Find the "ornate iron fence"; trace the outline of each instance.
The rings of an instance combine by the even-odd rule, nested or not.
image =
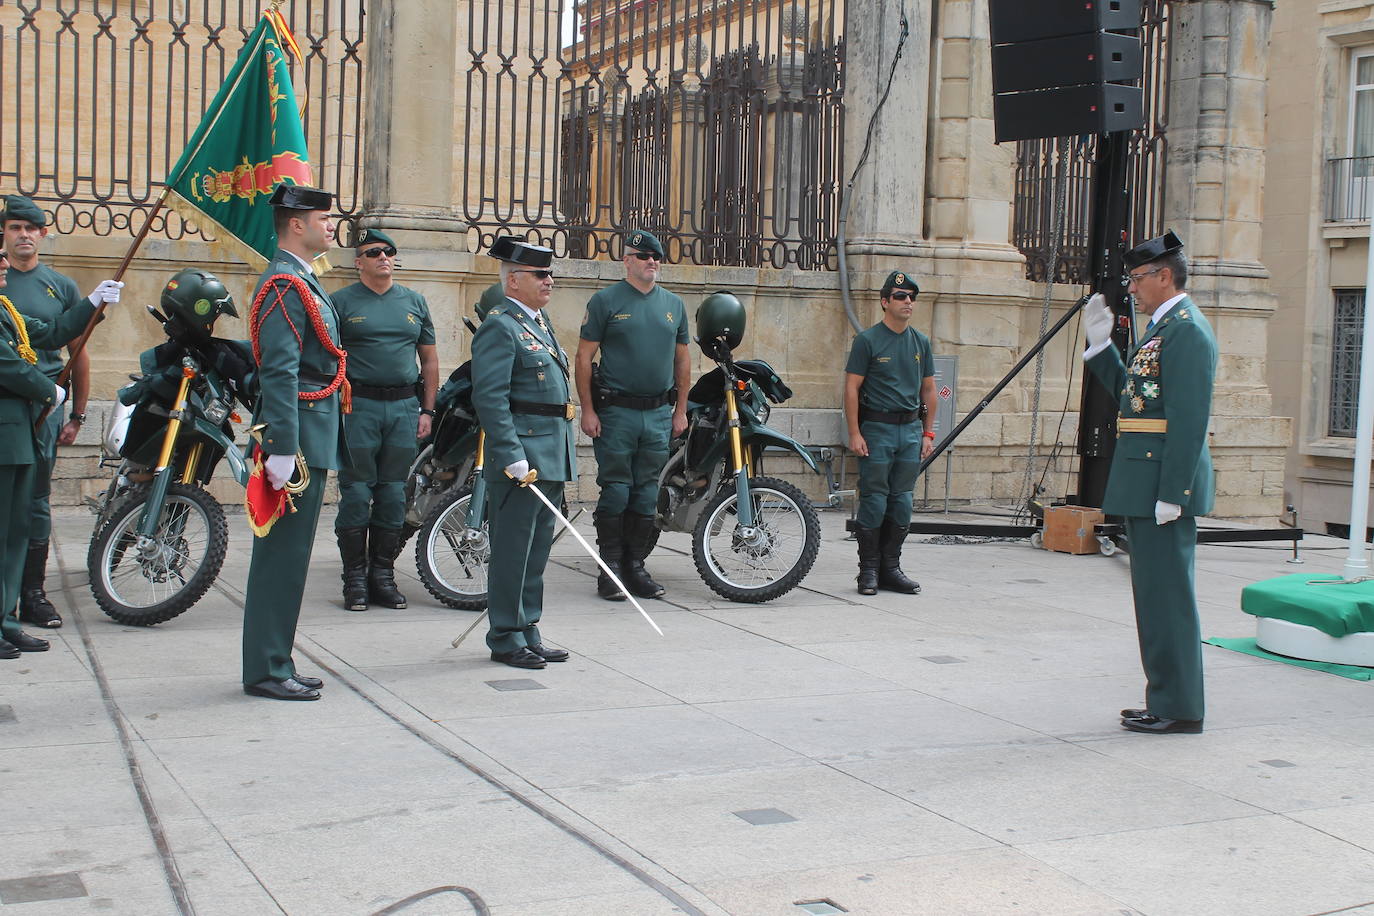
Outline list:
[[[1128,238],[1135,241],[1162,234],[1167,148],[1166,132],[1168,109],[1170,0],[1144,0],[1141,35],[1144,61],[1143,93],[1146,111],[1146,127],[1130,133],[1128,168],[1131,207]],[[1046,280],[1053,246],[1055,186],[1059,172],[1055,139],[1018,142],[1012,241],[1026,257],[1027,278],[1037,281]],[[1091,183],[1097,145],[1096,136],[1085,136],[1072,143],[1065,167],[1068,184],[1067,208],[1060,254],[1053,282],[1077,284],[1090,283],[1088,249],[1091,215]]]
[[[59,232],[107,236],[136,234],[163,184],[266,4],[247,0],[0,0],[0,188],[30,196],[50,213]],[[316,182],[337,192],[339,212],[350,216],[360,206],[364,0],[286,0],[281,6],[305,58],[295,75]],[[151,233],[164,238],[202,237],[200,230],[166,209],[156,219]]]
[[[501,233],[515,233],[550,244],[562,255],[587,258],[618,256],[622,231],[646,227],[662,236],[670,261],[822,269],[834,263],[838,200],[842,184],[843,76],[842,7],[834,0],[571,0],[533,6],[497,0],[472,0],[466,22],[468,69],[460,75],[458,132],[467,144],[459,204],[480,248]]]

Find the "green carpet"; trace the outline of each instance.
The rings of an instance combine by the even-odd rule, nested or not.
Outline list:
[[[1300,667],[1329,673],[1352,679],[1368,681],[1374,680],[1374,668],[1337,664],[1292,658],[1271,653],[1258,647],[1255,638],[1208,638],[1203,641],[1208,644],[1260,658],[1272,660]]]

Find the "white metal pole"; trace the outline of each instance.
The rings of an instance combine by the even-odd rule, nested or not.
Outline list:
[[[1367,526],[1371,468],[1371,450],[1374,445],[1374,206],[1371,205],[1361,357],[1360,379],[1351,496],[1350,526],[1348,552],[1343,572],[1347,579],[1367,575],[1369,570],[1365,537]],[[1368,195],[1361,196],[1370,207]]]

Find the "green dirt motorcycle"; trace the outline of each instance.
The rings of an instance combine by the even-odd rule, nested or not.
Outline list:
[[[712,590],[731,601],[754,603],[772,600],[795,588],[810,571],[819,552],[820,524],[812,503],[795,485],[763,475],[764,452],[770,448],[796,453],[814,472],[820,469],[805,446],[766,426],[772,403],[782,403],[793,394],[769,364],[761,360],[734,361],[731,354],[743,338],[746,312],[737,297],[720,291],[704,299],[696,314],[697,344],[718,366],[701,377],[688,393],[688,429],[670,445],[670,455],[659,480],[658,529],[692,533],[692,553],[698,573]]]
[[[255,364],[248,343],[211,337],[214,321],[221,314],[238,315],[230,295],[220,281],[204,271],[189,268],[172,277],[159,300],[165,314],[150,305],[147,310],[162,326],[169,340],[140,355],[141,374],[119,391],[119,405],[106,432],[103,465],[117,467],[113,480],[93,506],[97,519],[87,558],[92,593],[105,614],[124,624],[147,626],[170,620],[192,607],[210,589],[222,566],[228,545],[228,529],[223,508],[205,488],[222,460],[240,484],[246,483],[250,470],[234,440],[235,402],[252,411]]]

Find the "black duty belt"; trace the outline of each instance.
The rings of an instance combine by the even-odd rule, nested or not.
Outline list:
[[[922,413],[921,409],[905,412],[893,412],[877,410],[861,405],[859,409],[859,422],[867,422],[871,421],[892,424],[902,425],[914,422],[920,419]]]
[[[636,396],[623,394],[606,389],[601,389],[594,392],[594,401],[597,408],[608,406],[621,407],[638,410],[650,410],[674,403],[677,398],[675,388],[654,396]]]
[[[352,396],[382,401],[398,401],[418,396],[415,383],[396,386],[372,386],[351,381]]]
[[[560,404],[511,400],[510,409],[512,414],[518,414],[556,417],[571,420],[575,417],[575,409],[572,403]]]

